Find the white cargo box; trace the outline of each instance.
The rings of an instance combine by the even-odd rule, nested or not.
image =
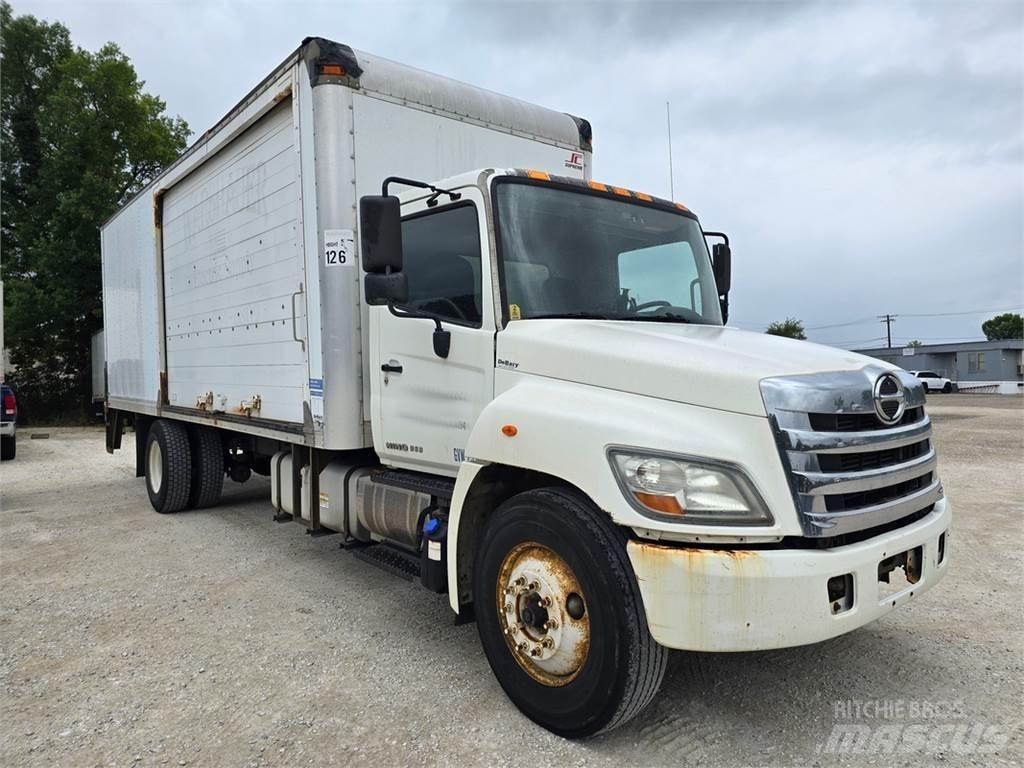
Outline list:
[[[567,173],[567,168],[589,179],[590,127],[583,120],[391,62],[318,38],[308,39],[179,159],[101,228],[108,402],[111,407],[139,413],[212,421],[243,431],[329,449],[350,449],[370,446],[364,364],[365,314],[358,263],[357,200],[364,194],[378,194],[384,177],[401,176],[433,181],[476,168],[520,166]]]

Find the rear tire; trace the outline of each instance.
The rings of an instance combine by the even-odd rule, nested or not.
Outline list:
[[[207,426],[193,425],[189,430],[190,444],[192,460],[192,473],[188,507],[196,509],[211,507],[218,503],[222,492],[225,473],[224,466],[224,451],[219,431]]]
[[[15,459],[16,455],[16,435],[0,437],[0,460],[6,461]]]
[[[578,738],[613,729],[639,714],[652,701],[664,676],[668,653],[649,633],[641,596],[625,550],[627,535],[585,497],[573,490],[553,488],[521,493],[502,504],[486,525],[474,567],[474,606],[479,634],[487,659],[506,694],[526,716],[548,730],[565,737]]]
[[[922,382],[923,390],[925,394],[929,393],[929,386],[926,382]]]
[[[146,448],[146,482],[148,495],[153,508],[160,514],[175,513],[185,508],[189,500],[192,476],[192,462],[188,431],[181,423],[158,419],[149,427]]]

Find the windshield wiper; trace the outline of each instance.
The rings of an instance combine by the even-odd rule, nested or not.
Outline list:
[[[666,322],[679,322],[689,324],[695,322],[689,318],[678,314],[670,313],[655,315],[633,314],[612,318],[618,320],[641,321]]]
[[[589,312],[568,312],[566,313],[556,313],[536,315],[531,315],[525,319],[560,319],[565,318],[578,319],[613,320],[620,319],[616,316],[599,313]]]

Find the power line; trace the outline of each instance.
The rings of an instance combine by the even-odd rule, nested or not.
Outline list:
[[[967,311],[957,312],[935,313],[904,313],[904,317],[934,317],[957,316],[988,313],[991,312],[1003,312],[1011,310],[1024,308],[1024,304],[1002,309],[987,309]]]

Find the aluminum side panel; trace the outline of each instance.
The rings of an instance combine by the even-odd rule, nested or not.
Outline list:
[[[254,416],[286,422],[303,423],[303,390],[307,380],[305,310],[305,268],[302,247],[298,160],[291,100],[287,98],[224,149],[171,189],[163,200],[163,258],[169,404],[194,408],[198,399],[213,392],[212,409],[232,413],[258,396],[261,404]]]

